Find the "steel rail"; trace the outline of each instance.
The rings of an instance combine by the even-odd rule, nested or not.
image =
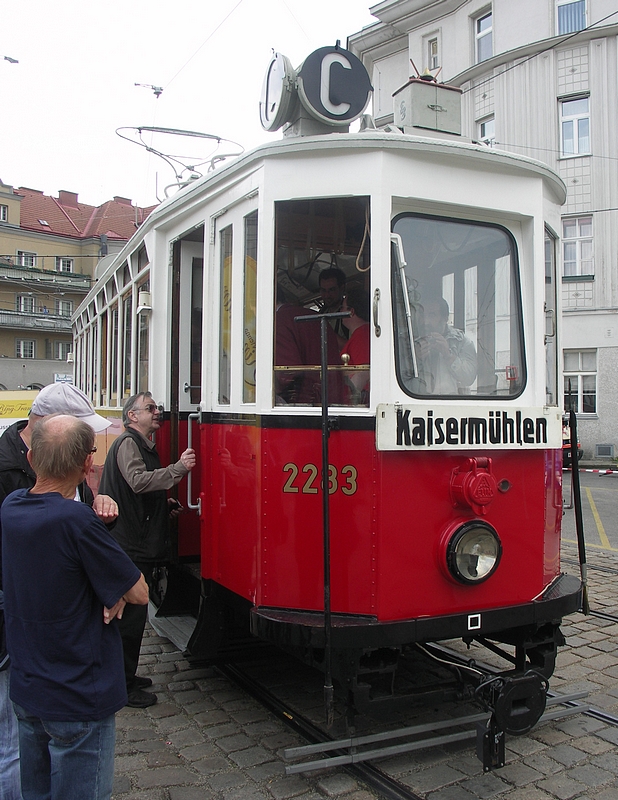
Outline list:
[[[328,743],[332,740],[313,722],[292,709],[269,690],[252,679],[235,665],[229,663],[224,665],[218,665],[216,668],[270,711],[279,719],[313,744]],[[373,765],[365,762],[340,765],[349,773],[377,792],[386,800],[424,800],[420,796]],[[328,765],[335,766],[332,761]]]

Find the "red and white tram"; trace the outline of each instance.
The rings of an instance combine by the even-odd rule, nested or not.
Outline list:
[[[556,240],[565,188],[559,177],[541,163],[423,127],[346,132],[341,108],[363,102],[321,86],[323,108],[313,114],[309,72],[303,81],[281,60],[271,65],[262,112],[266,128],[289,122],[285,137],[260,147],[183,188],[154,211],[122,251],[107,266],[75,316],[75,380],[104,414],[116,415],[128,395],[149,389],[167,412],[157,445],[163,460],[175,460],[190,440],[198,453],[198,464],[180,498],[190,507],[177,524],[177,563],[198,569],[201,589],[196,627],[188,648],[190,658],[216,657],[244,629],[322,667],[327,663],[336,682],[361,703],[373,669],[392,668],[409,645],[458,638],[513,650],[511,679],[535,673],[547,678],[553,671],[562,617],[581,608],[581,581],[561,573],[562,441],[557,324]],[[310,357],[300,364],[278,354],[278,342],[287,332],[277,322],[281,309],[319,310],[319,274],[332,266],[345,272],[347,293],[359,288],[370,296],[368,363],[329,363],[328,436],[323,430],[320,361]],[[432,93],[427,108],[443,106],[438,85],[413,80],[397,100],[399,117],[425,91]],[[317,67],[336,83],[350,54],[337,48],[322,48]],[[525,683],[517,699],[522,731],[536,721],[534,690]],[[324,555],[323,438],[328,444],[328,553]],[[447,352],[431,351],[437,313]],[[305,338],[321,336],[318,319],[305,323]],[[325,562],[331,577],[325,601]]]

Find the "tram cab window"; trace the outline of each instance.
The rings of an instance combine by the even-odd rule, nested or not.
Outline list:
[[[276,203],[276,287],[274,359],[274,403],[278,406],[320,406],[322,401],[321,362],[321,313],[347,312],[346,295],[356,297],[353,317],[329,319],[325,326],[328,372],[328,405],[367,407],[369,403],[369,315],[363,300],[369,289],[369,197],[324,198]]]
[[[522,392],[525,382],[522,323],[516,244],[506,229],[497,226],[410,214],[401,214],[394,220],[392,252],[392,277],[397,374],[400,385],[411,397],[438,396],[447,397],[474,396],[478,398],[515,397]]]

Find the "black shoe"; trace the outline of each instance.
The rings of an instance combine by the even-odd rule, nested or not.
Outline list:
[[[153,682],[151,678],[147,677],[135,676],[133,684],[134,689],[144,689],[147,687],[152,686]]]
[[[147,708],[157,703],[157,697],[155,694],[138,689],[135,689],[128,694],[128,699],[126,705],[133,708]]]

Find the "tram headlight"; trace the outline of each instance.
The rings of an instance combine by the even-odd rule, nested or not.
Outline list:
[[[502,548],[498,535],[492,526],[483,521],[475,520],[466,523],[457,529],[448,542],[446,556],[449,571],[458,581],[469,584],[478,584],[489,578],[495,571],[501,558]]]

